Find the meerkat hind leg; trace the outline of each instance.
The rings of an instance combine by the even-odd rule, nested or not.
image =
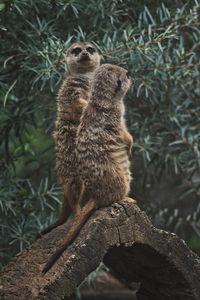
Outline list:
[[[70,205],[75,216],[79,215],[81,210],[80,205],[81,200],[82,200],[85,189],[84,183],[80,177],[76,177],[69,182],[67,187],[69,205]]]
[[[84,189],[84,187],[81,181],[77,183],[76,182],[76,187],[78,187],[78,189],[76,189],[76,193],[73,193],[73,196],[70,194],[69,189],[69,185],[71,188],[72,181],[69,182],[63,185],[63,201],[62,206],[58,219],[52,224],[45,229],[41,231],[38,235],[38,237],[40,237],[45,234],[49,232],[53,229],[65,223],[70,216],[73,211],[74,215],[78,215],[80,212],[80,207],[79,203],[83,193]],[[71,197],[73,197],[74,195],[74,198]]]
[[[37,238],[41,237],[41,236],[46,234],[53,230],[55,228],[61,225],[67,221],[67,220],[70,216],[72,212],[72,209],[70,205],[69,205],[67,193],[66,193],[64,189],[63,195],[63,199],[62,206],[61,210],[57,219],[54,223],[50,225],[46,228],[39,232]]]

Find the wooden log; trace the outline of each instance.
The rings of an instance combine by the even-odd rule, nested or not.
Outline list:
[[[13,300],[42,299],[55,300],[70,297],[85,278],[103,261],[117,278],[130,286],[132,282],[140,282],[140,288],[137,294],[138,300],[200,300],[200,259],[186,246],[185,242],[172,233],[157,229],[152,225],[145,213],[141,211],[137,205],[128,201],[122,201],[107,208],[100,209],[94,213],[83,227],[75,240],[62,255],[48,273],[43,276],[41,271],[48,258],[55,250],[65,235],[70,226],[69,222],[57,228],[14,257],[12,261],[5,267],[0,277],[0,299]]]

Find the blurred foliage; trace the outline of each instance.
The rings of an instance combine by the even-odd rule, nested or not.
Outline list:
[[[56,113],[56,93],[67,71],[64,55],[65,51],[73,41],[90,41],[95,43],[102,55],[102,61],[117,64],[129,69],[136,82],[126,97],[127,123],[134,138],[133,161],[133,181],[131,194],[147,212],[156,226],[176,232],[182,237],[186,239],[191,247],[198,250],[200,244],[200,137],[200,0],[185,1],[181,0],[155,1],[116,0],[90,0],[86,3],[79,0],[6,0],[0,2],[0,104],[1,108],[0,123],[0,193],[1,234],[0,255],[3,266],[16,253],[34,240],[37,231],[56,218],[61,199],[61,190],[56,184],[56,178],[54,170],[55,156],[52,135]]]

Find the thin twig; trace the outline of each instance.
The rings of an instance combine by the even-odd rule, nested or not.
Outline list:
[[[7,100],[8,96],[10,92],[13,88],[17,82],[17,78],[10,87],[7,92],[4,99],[4,107],[5,107]]]

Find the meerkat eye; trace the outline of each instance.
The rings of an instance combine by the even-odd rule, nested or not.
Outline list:
[[[91,54],[93,54],[95,51],[95,49],[91,47],[88,47],[86,50]]]
[[[81,48],[77,47],[72,50],[72,54],[78,55],[82,50]]]
[[[121,80],[117,80],[117,86],[115,90],[116,94],[119,90],[120,91],[122,83],[122,81]]]
[[[121,80],[117,80],[117,84],[119,89],[121,88],[121,84],[122,84]]]
[[[131,74],[130,74],[129,70],[126,74],[127,78],[129,79]]]

